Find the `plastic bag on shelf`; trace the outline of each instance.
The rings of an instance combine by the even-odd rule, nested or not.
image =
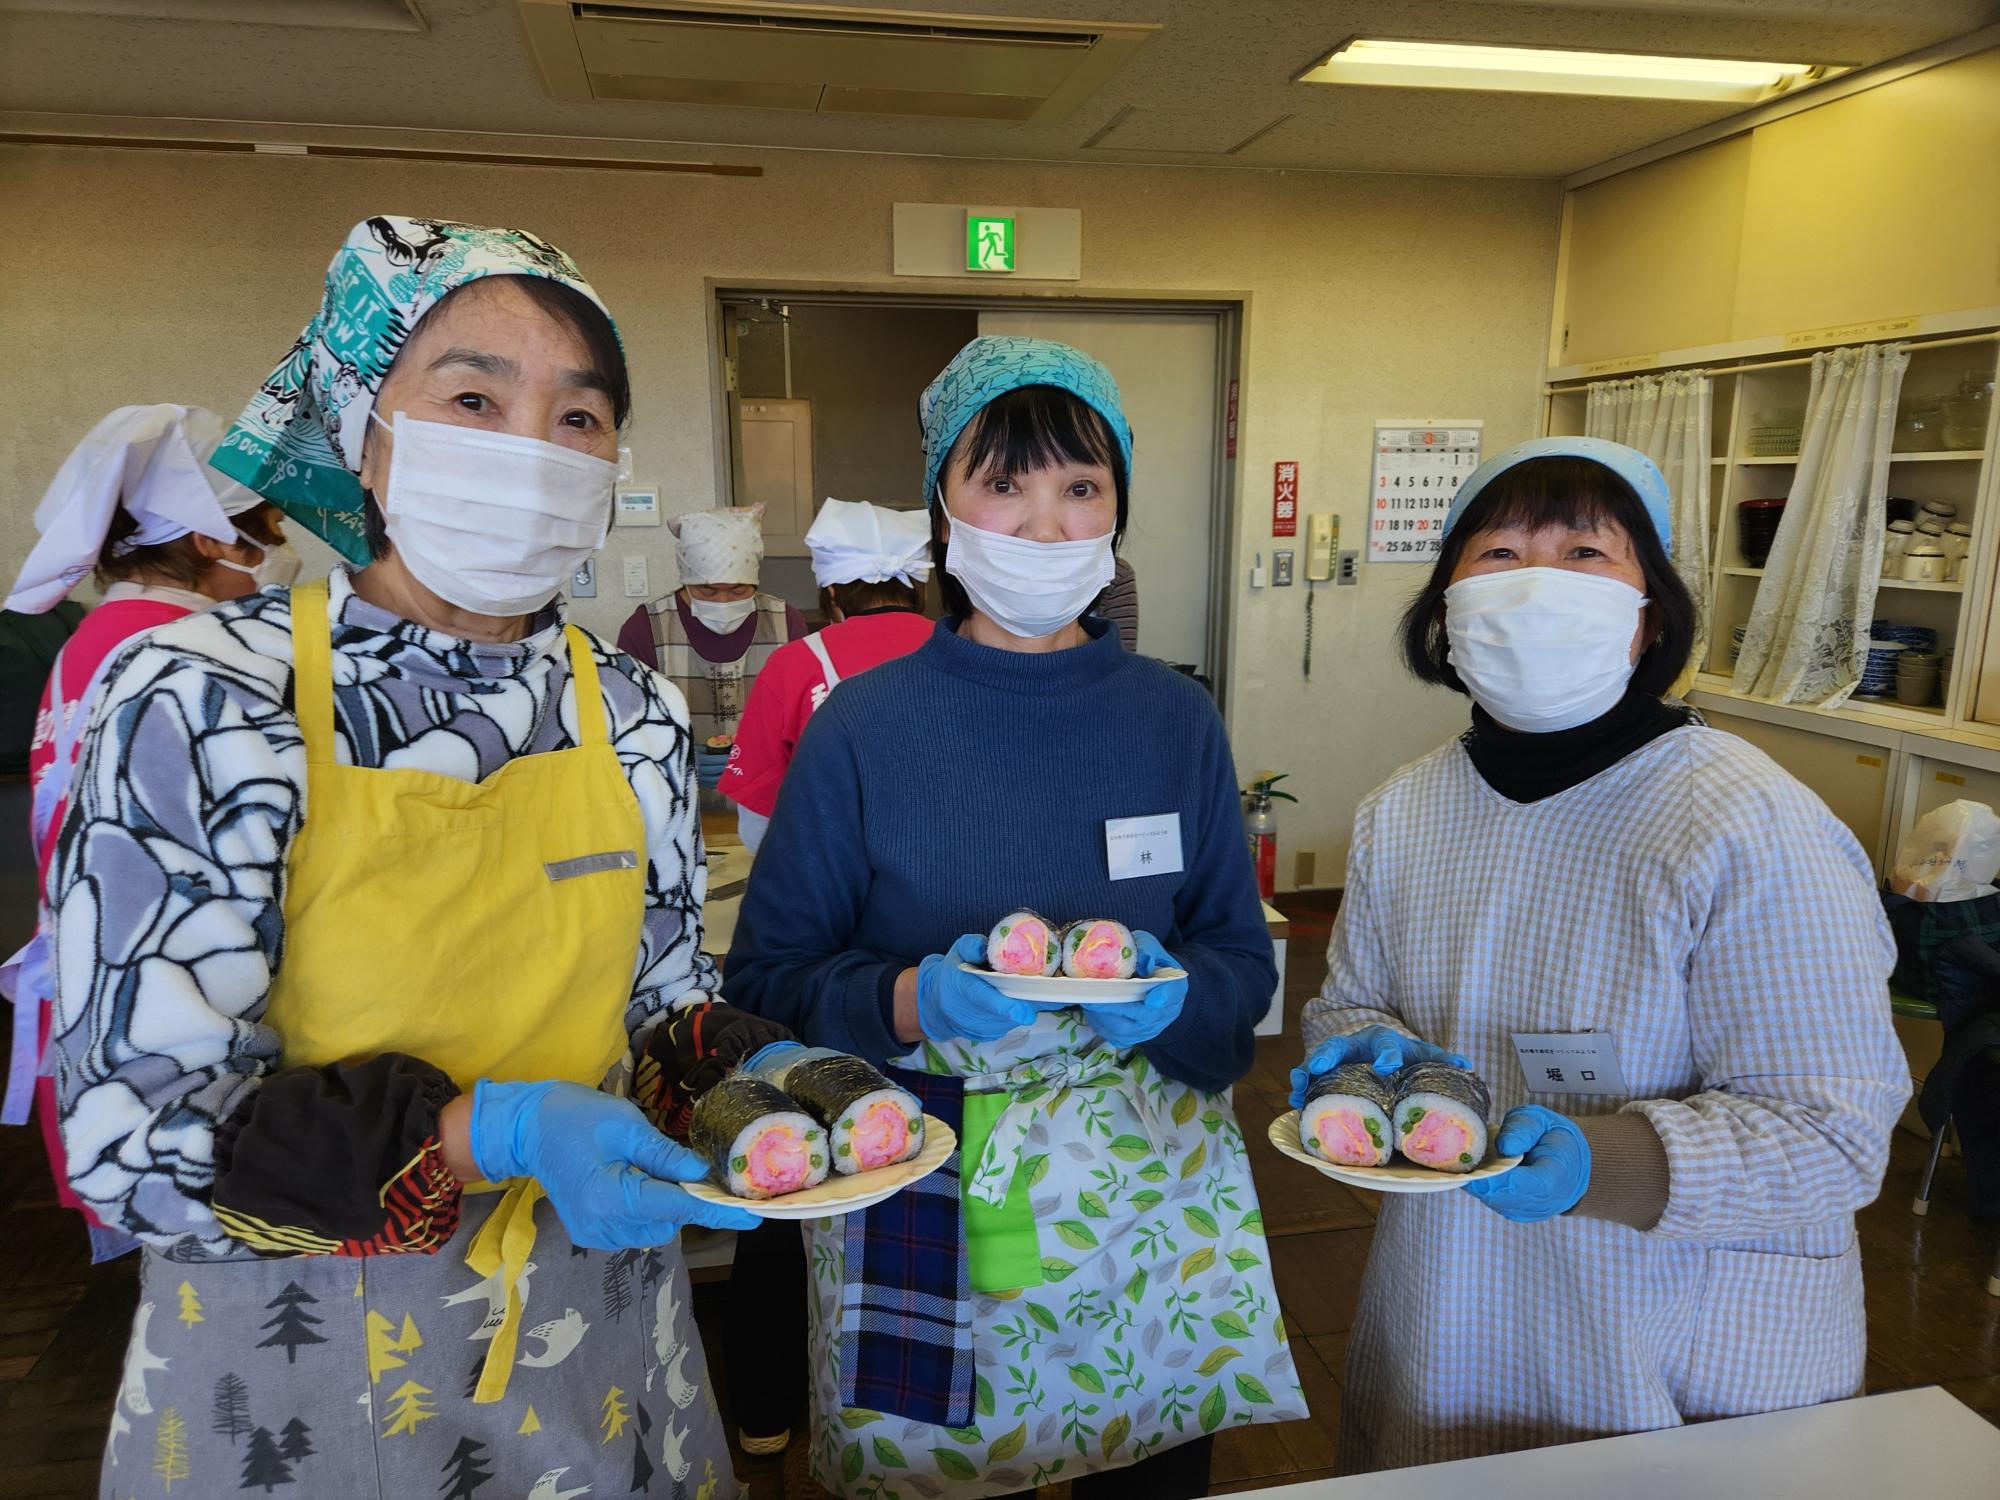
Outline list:
[[[2000,870],[2000,816],[1987,804],[1961,799],[1935,809],[1918,821],[1900,848],[1888,882],[1891,890],[1919,901],[1952,902],[1995,893],[1994,877]]]

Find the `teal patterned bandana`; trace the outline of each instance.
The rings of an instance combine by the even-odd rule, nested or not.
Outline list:
[[[925,504],[935,503],[939,473],[956,440],[969,422],[987,404],[1010,391],[1030,386],[1051,386],[1071,392],[1103,416],[1119,445],[1129,483],[1132,466],[1133,438],[1113,376],[1102,364],[1072,346],[1053,341],[1019,336],[982,336],[968,343],[928,387],[919,399],[919,417],[926,457]]]
[[[358,478],[368,419],[383,381],[410,332],[439,300],[468,283],[490,275],[536,275],[561,282],[604,306],[567,254],[527,231],[476,226],[434,219],[376,216],[356,225],[329,264],[321,308],[233,426],[210,461],[214,467],[278,505],[358,566],[370,561],[363,522],[364,498]]]

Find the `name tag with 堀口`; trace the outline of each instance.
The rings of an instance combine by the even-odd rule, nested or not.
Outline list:
[[[1184,868],[1179,816],[1171,814],[1106,820],[1105,829],[1109,878],[1113,881],[1182,872]]]
[[[1514,1034],[1512,1040],[1527,1088],[1532,1093],[1567,1095],[1628,1095],[1628,1090],[1619,1065],[1612,1037],[1607,1033],[1576,1033],[1572,1034]]]

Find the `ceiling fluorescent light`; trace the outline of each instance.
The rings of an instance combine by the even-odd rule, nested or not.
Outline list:
[[[1400,87],[1624,96],[1753,104],[1848,70],[1840,66],[1362,38],[1351,38],[1300,74],[1294,81]]]

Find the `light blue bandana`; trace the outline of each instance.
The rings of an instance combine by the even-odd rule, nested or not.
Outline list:
[[[1460,485],[1445,521],[1443,534],[1447,536],[1489,483],[1507,470],[1529,460],[1554,457],[1572,457],[1593,460],[1612,470],[1634,490],[1656,530],[1663,550],[1671,557],[1671,497],[1666,481],[1655,463],[1641,451],[1609,440],[1578,436],[1555,436],[1522,442],[1486,460]]]

